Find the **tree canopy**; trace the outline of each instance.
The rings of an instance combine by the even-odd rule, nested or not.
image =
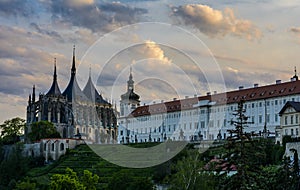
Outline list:
[[[66,174],[54,174],[51,179],[50,188],[51,189],[53,189],[58,190],[56,189],[65,190],[71,189],[78,190],[96,190],[96,186],[98,182],[99,178],[99,176],[95,174],[93,175],[90,171],[86,170],[84,170],[84,175],[80,178],[78,177],[76,172],[69,168],[66,168],[65,173]]]
[[[31,131],[28,135],[29,139],[33,142],[33,141],[37,141],[44,138],[60,138],[60,134],[57,131],[53,123],[46,121],[38,121],[40,122],[35,122],[31,124]]]
[[[1,137],[6,144],[11,144],[15,143],[20,140],[20,135],[22,135],[24,130],[25,124],[25,120],[18,117],[12,119],[4,121],[4,123],[0,125]]]

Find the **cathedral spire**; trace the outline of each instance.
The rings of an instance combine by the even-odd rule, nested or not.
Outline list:
[[[73,59],[71,71],[71,75],[75,75],[76,74],[76,70],[75,59],[75,44],[73,47]]]
[[[91,78],[91,64],[89,67],[89,78]]]
[[[56,58],[54,58],[54,68],[53,77],[53,81],[51,86],[49,90],[46,95],[61,95],[61,92],[58,85],[57,81],[57,77],[56,64]]]
[[[31,105],[31,94],[29,94],[28,105]]]
[[[56,68],[56,58],[54,58],[54,70],[53,81],[57,81],[57,77]]]
[[[32,103],[35,103],[35,85],[33,85],[32,99]]]

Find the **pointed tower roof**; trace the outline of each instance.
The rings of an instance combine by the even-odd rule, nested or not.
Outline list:
[[[67,86],[62,95],[67,97],[67,100],[70,102],[72,102],[73,98],[75,98],[76,97],[72,95],[75,93],[80,96],[82,95],[82,92],[77,82],[76,77],[76,71],[75,54],[75,45],[73,48],[73,59],[71,71],[71,77],[69,82]]]
[[[56,57],[54,60],[54,68],[53,81],[51,87],[47,93],[46,95],[61,95],[61,92],[58,85],[57,80],[56,65]]]
[[[129,80],[127,82],[127,92],[125,94],[121,95],[121,99],[123,100],[127,100],[132,101],[140,102],[139,97],[140,99],[140,96],[134,92],[134,83],[132,75],[132,69],[130,66],[130,71]]]
[[[294,72],[295,74],[292,78],[292,79],[297,80],[298,80],[297,71],[296,66],[294,68]]]
[[[95,103],[103,104],[105,105],[109,105],[109,103],[103,99],[104,98],[100,95],[95,87],[95,86],[92,81],[91,76],[91,69],[90,67],[89,77],[87,82],[83,90],[83,92],[89,100]]]

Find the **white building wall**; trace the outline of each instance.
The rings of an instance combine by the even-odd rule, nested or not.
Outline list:
[[[151,141],[164,141],[165,135],[167,139],[176,140],[180,140],[180,131],[183,131],[184,140],[190,141],[194,139],[191,137],[199,134],[203,135],[203,140],[212,140],[217,139],[218,134],[220,133],[223,140],[229,135],[227,131],[228,129],[232,129],[235,127],[229,123],[232,120],[237,120],[233,114],[236,109],[237,111],[237,103],[212,106],[208,110],[208,106],[212,104],[211,102],[205,102],[201,101],[190,110],[183,110],[179,112],[174,112],[159,114],[155,114],[133,118],[127,118],[128,123],[126,125],[126,117],[119,118],[119,131],[118,142],[121,142],[122,137],[124,137],[126,129],[130,131],[130,142],[135,142],[135,135],[138,142],[142,142],[149,141],[150,130],[151,132]],[[269,135],[275,136],[275,127],[280,125],[280,118],[278,114],[281,109],[287,101],[300,101],[300,95],[289,95],[291,96],[278,97],[252,101],[246,101],[244,105],[246,110],[245,115],[249,117],[248,122],[254,122],[244,129],[248,132],[253,132],[258,134],[262,134],[266,120],[266,125]],[[121,135],[121,131],[123,131],[123,136]]]

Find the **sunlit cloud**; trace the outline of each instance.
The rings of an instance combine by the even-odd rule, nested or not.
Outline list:
[[[224,36],[230,34],[239,37],[249,39],[247,40],[259,39],[262,37],[262,33],[251,21],[243,19],[236,19],[233,9],[227,8],[223,11],[217,10],[210,7],[206,5],[198,4],[188,4],[176,7],[172,7],[172,11],[174,16],[179,17],[179,22],[183,22],[184,24],[193,26],[200,30],[203,33],[211,37]]]

